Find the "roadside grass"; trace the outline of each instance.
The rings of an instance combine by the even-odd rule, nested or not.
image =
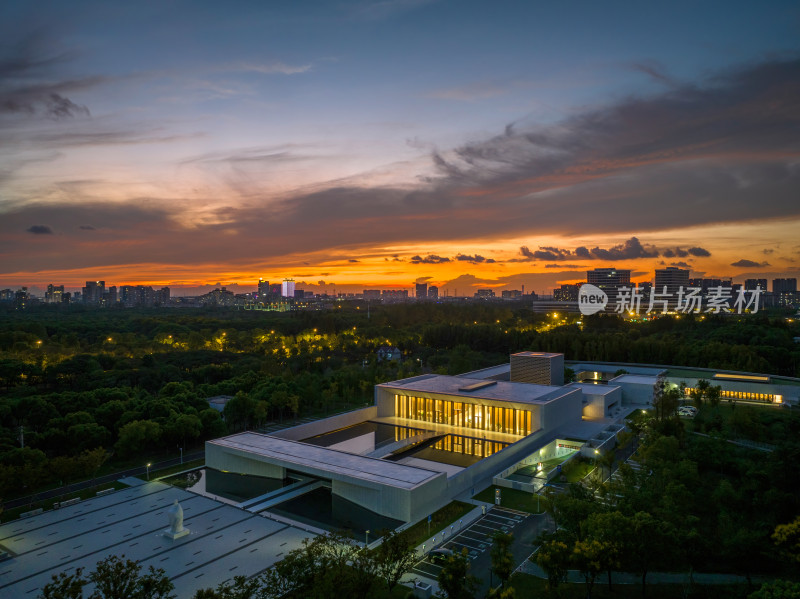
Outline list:
[[[500,489],[501,495],[501,501],[500,505],[507,508],[534,514],[543,513],[546,509],[548,499],[544,495],[539,495],[537,501],[537,495],[525,491],[514,489],[498,487],[494,485],[485,489],[473,497],[476,500],[494,504],[495,498],[495,493],[496,489]]]
[[[172,475],[178,473],[203,467],[205,464],[205,459],[198,459],[200,460],[187,461],[181,464],[158,470],[150,469],[150,481],[161,479]],[[135,476],[141,480],[147,480],[147,473]]]
[[[453,501],[431,515],[431,524],[429,533],[427,517],[402,532],[401,535],[405,536],[409,541],[412,547],[417,547],[424,541],[457,521],[474,508],[476,506],[458,501]]]

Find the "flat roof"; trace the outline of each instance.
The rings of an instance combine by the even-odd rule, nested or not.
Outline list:
[[[558,356],[564,356],[564,354],[558,353],[542,352],[524,351],[522,352],[518,352],[510,355],[513,356],[540,357],[545,357],[550,358]]]
[[[328,448],[251,432],[247,432],[208,441],[207,444],[238,450],[261,457],[275,459],[295,467],[302,467],[329,472],[399,488],[411,489],[441,474],[440,473],[416,467],[404,465],[380,459],[363,456]]]
[[[378,385],[378,387],[401,390],[444,394],[460,397],[537,404],[547,403],[568,394],[575,389],[568,387],[498,381],[494,384],[471,391],[464,390],[476,382],[474,378],[459,376],[429,375],[424,377],[415,377]]]
[[[99,561],[113,555],[121,555],[139,562],[145,572],[150,565],[163,569],[174,584],[177,597],[191,597],[198,589],[215,586],[235,575],[254,576],[281,560],[284,553],[299,547],[304,539],[313,535],[295,527],[158,482],[150,482],[83,501],[73,505],[21,520],[10,521],[0,526],[0,542],[13,556],[0,563],[0,597],[37,597],[53,575],[79,567],[90,573]],[[184,512],[184,525],[191,533],[175,541],[161,533],[168,528],[167,510],[177,498]],[[93,584],[84,588],[85,597],[92,593]]]
[[[653,375],[624,374],[614,378],[609,382],[617,384],[621,383],[654,385],[657,379],[657,377]]]
[[[573,382],[566,385],[569,387],[574,387],[579,389],[586,394],[601,395],[606,395],[611,393],[620,388],[617,386],[605,384],[597,384],[587,383]]]

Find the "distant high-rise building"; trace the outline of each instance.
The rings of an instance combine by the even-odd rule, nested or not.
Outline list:
[[[45,303],[52,304],[62,303],[64,299],[64,293],[65,293],[63,285],[57,286],[49,284],[45,293]]]
[[[689,285],[689,270],[676,267],[667,267],[666,269],[655,269],[655,281],[654,288],[657,293],[667,293],[676,296],[680,287],[687,288]]]
[[[415,296],[417,300],[427,299],[427,283],[416,283],[415,288]]]
[[[554,289],[553,295],[553,299],[557,301],[572,302],[577,302],[580,286],[580,284],[562,284],[559,289]]]
[[[594,285],[606,293],[609,299],[609,305],[615,304],[617,300],[618,290],[621,286],[630,287],[631,283],[630,280],[631,270],[627,269],[605,268],[597,268],[587,272],[587,280],[588,284]]]
[[[502,290],[501,295],[502,299],[518,299],[522,297],[522,291],[518,290]]]
[[[282,283],[281,290],[281,296],[284,297],[293,298],[295,293],[295,281],[292,279],[284,279]]]
[[[439,296],[439,290],[437,286],[430,286],[427,291],[427,295],[428,299],[435,300],[437,300]]]
[[[402,290],[382,290],[381,293],[382,300],[389,302],[402,301],[406,301],[409,296],[409,292],[406,288]]]
[[[666,301],[667,308],[672,309],[677,307],[679,297],[678,293],[682,287],[685,291],[689,286],[689,280],[690,270],[676,267],[667,267],[666,269],[655,269],[655,282],[652,288],[656,298],[661,297],[662,301]]]
[[[775,303],[779,306],[785,307],[792,306],[796,306],[800,305],[800,295],[797,291],[797,278],[773,279],[773,295]]]
[[[767,279],[746,279],[744,285],[744,290],[754,290],[760,288],[763,292],[767,292]]]
[[[270,286],[269,281],[262,278],[260,278],[258,282],[258,286],[257,291],[259,299],[265,299],[269,295],[270,291]]]
[[[99,304],[102,302],[105,291],[105,281],[86,281],[86,285],[82,289],[82,293],[83,303],[88,304]]]
[[[732,287],[732,282],[730,279],[708,278],[689,278],[689,286],[702,289],[702,294],[706,295],[709,289],[720,287],[727,288]]]
[[[773,279],[773,287],[772,291],[775,293],[792,293],[797,291],[797,278],[780,278],[778,279]]]
[[[362,295],[365,300],[376,300],[380,299],[381,295],[381,290],[370,290],[364,289]]]
[[[474,295],[475,299],[487,299],[495,297],[495,292],[491,289],[478,289]]]

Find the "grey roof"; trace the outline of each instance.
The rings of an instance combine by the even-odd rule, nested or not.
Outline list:
[[[493,385],[473,391],[462,391],[476,382],[474,378],[459,376],[432,375],[424,378],[416,377],[378,385],[380,387],[409,392],[413,391],[443,394],[467,398],[483,399],[536,404],[547,403],[571,393],[575,390],[569,387],[551,386],[526,383],[517,383],[505,381],[498,381]]]
[[[215,445],[236,450],[279,461],[293,468],[303,467],[315,472],[322,471],[405,489],[411,489],[441,474],[440,473],[416,467],[408,466],[380,459],[357,455],[337,450],[252,432],[246,432],[206,442],[209,445]]]
[[[610,380],[615,384],[631,384],[654,385],[658,377],[650,375],[645,375],[624,374]]]
[[[303,539],[311,535],[297,528],[158,482],[151,483],[111,493],[25,519],[12,521],[0,526],[0,544],[12,554],[11,558],[0,563],[0,597],[37,597],[54,574],[83,567],[86,573],[93,571],[97,562],[112,555],[122,556],[139,562],[145,571],[150,566],[163,568],[173,583],[178,597],[191,597],[199,588],[214,587],[236,575],[252,576],[276,563],[285,552],[300,546]],[[161,534],[168,526],[166,511],[177,498],[184,510],[184,525],[191,533],[175,541]],[[91,583],[84,591],[91,594]]]
[[[566,386],[580,389],[584,394],[591,395],[606,395],[611,393],[618,389],[618,386],[603,384],[580,383],[574,382]]]

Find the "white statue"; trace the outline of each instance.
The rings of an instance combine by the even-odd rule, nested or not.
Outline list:
[[[180,533],[183,529],[183,511],[177,499],[175,499],[173,504],[167,511],[170,527],[170,532],[175,533]]]
[[[174,540],[190,533],[189,529],[183,527],[183,512],[182,508],[176,499],[171,507],[167,510],[167,514],[169,522],[169,528],[162,533]]]

